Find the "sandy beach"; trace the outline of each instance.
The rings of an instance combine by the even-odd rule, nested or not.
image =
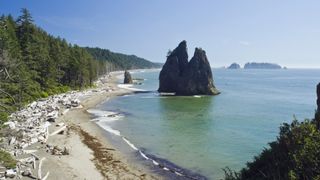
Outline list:
[[[95,123],[90,121],[90,114],[86,111],[109,98],[126,94],[132,93],[132,91],[125,89],[121,89],[117,86],[116,77],[120,73],[112,73],[101,86],[112,86],[113,92],[95,93],[81,100],[81,104],[84,108],[70,110],[69,112],[59,118],[57,123],[62,122],[68,125],[68,132],[63,135],[56,135],[49,139],[48,142],[63,147],[70,148],[70,155],[66,156],[54,156],[46,154],[47,159],[43,167],[45,173],[47,168],[50,173],[50,179],[161,179],[155,175],[138,168],[133,165],[128,163],[118,150],[113,147],[108,141],[103,130]]]
[[[56,119],[49,128],[49,137],[46,143],[35,143],[27,147],[25,150],[35,151],[33,153],[37,158],[33,169],[31,169],[32,175],[31,177],[45,179],[86,179],[90,180],[105,179],[164,179],[157,175],[146,170],[129,163],[125,157],[114,147],[109,142],[105,134],[106,132],[90,119],[90,115],[87,110],[108,99],[121,95],[133,93],[132,91],[118,87],[116,82],[120,72],[112,73],[99,80],[97,87],[85,91],[91,91],[92,93],[79,98],[81,106],[73,108]],[[68,155],[54,155],[48,152],[48,146],[55,147],[64,148],[68,150]],[[111,91],[96,91],[95,89],[102,89],[107,86]],[[61,132],[57,133],[61,128],[61,124],[67,127]],[[17,157],[20,159],[29,155],[24,154]],[[22,179],[30,179],[30,177],[21,176]],[[36,163],[41,163],[41,169],[39,170],[40,166]]]

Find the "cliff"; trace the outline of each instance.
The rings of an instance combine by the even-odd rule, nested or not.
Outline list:
[[[187,45],[186,41],[182,41],[177,48],[172,51],[168,56],[166,62],[163,67],[160,73],[159,78],[159,87],[158,91],[168,93],[175,93],[175,95],[216,95],[220,93],[214,86],[212,73],[210,65],[206,55],[205,51],[199,48],[195,49],[194,55],[188,63]]]

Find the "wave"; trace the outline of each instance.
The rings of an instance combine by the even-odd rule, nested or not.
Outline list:
[[[120,131],[112,128],[108,123],[122,119],[124,116],[121,114],[116,112],[99,110],[97,109],[88,109],[87,112],[95,116],[91,121],[96,121],[96,123],[106,131],[113,135],[120,137],[132,150],[136,152],[145,160],[150,162],[157,167],[165,171],[167,171],[178,177],[182,178],[183,179],[206,179],[204,177],[190,173],[186,170],[183,172],[182,168],[180,168],[172,163],[166,160],[157,157],[152,155],[149,155],[145,153],[140,149],[136,147],[133,143],[129,141],[129,139],[123,136]]]
[[[91,119],[96,121],[98,121],[96,120],[107,122],[116,121],[121,119],[125,116],[123,114],[116,112],[109,111],[105,111],[94,109],[88,109],[87,112],[93,115],[95,118]]]
[[[117,136],[121,136],[121,135],[120,131],[116,130],[112,128],[111,127],[111,126],[102,125],[104,126],[100,125],[100,127],[101,127],[108,132],[112,134]],[[99,124],[98,122],[97,124]]]
[[[148,91],[143,89],[133,88],[133,85],[131,84],[118,84],[118,87],[123,89],[135,91],[144,92],[148,92]]]

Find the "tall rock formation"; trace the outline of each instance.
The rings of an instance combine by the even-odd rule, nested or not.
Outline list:
[[[186,41],[182,41],[177,48],[172,51],[168,56],[166,62],[163,67],[160,73],[159,78],[159,87],[158,92],[173,93],[177,95],[216,95],[220,93],[214,86],[211,68],[208,59],[207,59],[205,51],[199,48],[195,49],[194,55],[188,63],[187,45]]]
[[[320,82],[319,84],[318,82],[316,90],[317,89],[316,91],[317,95],[317,110],[319,113],[320,109]]]
[[[126,70],[124,74],[124,84],[132,84],[133,82],[132,78],[130,73]]]
[[[317,105],[317,109],[315,115],[315,120],[317,128],[320,129],[320,83],[318,83],[316,88],[317,98],[317,102],[316,100]]]

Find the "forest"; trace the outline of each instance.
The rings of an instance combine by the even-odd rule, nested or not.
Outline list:
[[[106,49],[85,47],[87,48],[84,48],[96,59],[103,62],[107,63],[107,70],[110,71],[118,70],[131,69],[155,68],[160,68],[162,65],[162,63],[154,63],[142,58],[138,57],[134,55],[127,55],[119,53],[116,53]]]
[[[96,48],[84,48],[74,44],[69,43],[63,38],[52,36],[35,24],[30,12],[26,9],[22,9],[19,17],[15,18],[10,15],[2,15],[0,18],[0,124],[6,121],[9,114],[21,108],[26,104],[40,98],[44,98],[54,94],[65,92],[72,89],[77,90],[93,86],[93,83],[99,76],[111,71],[118,70],[141,68],[148,68],[159,67],[160,64],[153,63],[133,55],[129,56],[124,54],[114,53],[108,50]]]

